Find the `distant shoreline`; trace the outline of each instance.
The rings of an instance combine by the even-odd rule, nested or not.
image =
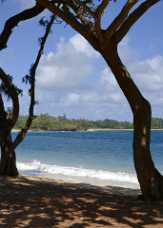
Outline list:
[[[88,129],[85,131],[90,131],[88,132],[95,131],[132,131],[135,129],[120,129],[122,128],[118,129],[113,129],[115,128],[111,129],[113,128],[107,128],[105,129]],[[153,131],[163,131],[163,128],[159,129],[150,129]]]
[[[31,129],[27,132],[50,132],[48,131],[55,132],[90,132],[105,131],[133,131],[133,129],[123,129],[119,128],[121,129],[116,128],[118,129],[112,128],[94,128],[96,129],[91,128],[86,130],[81,130],[79,129],[78,131],[78,129],[74,131],[75,130],[62,130],[64,129],[58,130],[52,130],[48,129],[50,130],[38,129]],[[159,129],[151,129],[151,131],[163,131],[163,128]],[[13,129],[12,132],[18,132],[22,129]]]
[[[116,129],[112,128],[114,129],[110,128],[106,128],[102,129],[102,128],[97,129],[99,128],[95,129],[90,129],[92,128],[85,130],[89,132],[93,131],[91,132],[96,131],[133,131],[133,129],[120,129],[122,128],[118,129]]]
[[[70,119],[66,117],[66,115],[55,117],[56,116],[51,116],[47,114],[39,114],[33,121],[31,126],[31,130],[34,131],[73,131],[124,131],[132,131],[134,126],[132,122],[127,121],[115,120],[112,119],[92,120],[82,118],[80,119]],[[154,129],[159,130],[163,130],[163,119],[159,118],[152,118],[151,127]],[[20,129],[24,127],[27,119],[27,116],[20,116],[14,128],[16,129]]]

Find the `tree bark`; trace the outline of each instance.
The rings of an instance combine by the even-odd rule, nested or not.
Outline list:
[[[4,106],[3,100],[1,94],[0,95],[0,145],[1,151],[0,170],[0,175],[6,176],[10,176],[15,177],[13,176],[18,176],[18,171],[16,167],[16,158],[12,140],[11,133],[7,133],[8,126],[8,122]]]
[[[102,50],[102,54],[108,65],[112,71],[120,87],[124,94],[127,99],[130,106],[133,114],[134,128],[134,137],[133,142],[134,160],[135,168],[142,193],[145,200],[156,200],[163,198],[163,178],[162,176],[155,167],[152,158],[150,150],[150,144],[151,122],[151,109],[150,104],[143,96],[132,79],[129,73],[119,57],[117,49],[117,44],[112,43],[109,49]]]
[[[1,153],[0,170],[0,175],[5,176],[15,177],[18,176],[18,171],[16,165],[16,156],[14,148],[11,137],[11,134],[1,145]]]

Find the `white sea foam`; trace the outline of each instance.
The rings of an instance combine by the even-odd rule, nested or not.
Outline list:
[[[126,172],[114,172],[102,170],[89,169],[73,167],[60,166],[42,163],[39,161],[35,160],[29,163],[25,163],[19,162],[18,165],[19,170],[23,172],[24,173],[28,173],[28,172],[37,174],[42,175],[62,175],[68,177],[85,178],[91,179],[91,178],[99,180],[112,182],[123,183],[121,184],[126,183],[137,185],[137,179],[135,175],[134,174],[130,174]]]

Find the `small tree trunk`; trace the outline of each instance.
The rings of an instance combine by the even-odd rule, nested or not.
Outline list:
[[[8,124],[6,116],[6,114],[2,97],[1,92],[0,95],[0,145],[1,151],[0,170],[0,175],[7,176],[16,176],[18,175],[18,171],[16,167],[16,157],[12,140],[11,133],[6,133],[6,132],[8,128]]]
[[[137,175],[140,186],[143,196],[144,200],[152,200],[159,199],[163,197],[163,178],[159,172],[156,169],[152,160],[150,149],[150,142],[151,120],[151,108],[149,103],[142,95],[130,76],[130,75],[126,68],[122,63],[118,55],[117,49],[117,45],[113,45],[111,50],[109,47],[109,51],[106,50],[102,52],[105,59],[112,71],[118,83],[129,103],[133,113],[134,119],[134,140],[133,144],[134,156],[134,162]]]
[[[1,153],[0,170],[0,175],[7,176],[15,177],[18,176],[18,171],[16,165],[16,157],[12,141],[11,136],[11,134],[6,141],[2,144],[1,145]]]

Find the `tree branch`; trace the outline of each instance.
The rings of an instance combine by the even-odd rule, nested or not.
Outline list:
[[[8,93],[12,100],[12,105],[13,107],[12,112],[12,116],[11,120],[8,120],[9,125],[7,130],[9,133],[14,126],[18,118],[19,114],[19,101],[18,96],[19,94],[17,88],[14,86],[9,78],[9,77],[2,69],[1,67],[0,70],[0,78],[4,84],[5,87],[8,91]]]
[[[4,140],[4,137],[6,125],[6,114],[4,104],[2,97],[2,95],[0,92],[0,146]]]
[[[44,9],[44,7],[43,7],[37,3],[36,4],[36,5],[29,9],[27,9],[8,19],[5,24],[2,33],[0,35],[0,50],[1,50],[7,47],[7,43],[11,34],[13,29],[22,21],[24,21],[34,17],[41,13]]]
[[[146,0],[146,1],[139,5],[127,18],[116,33],[115,32],[116,42],[119,43],[121,41],[128,32],[130,29],[143,14],[151,7],[160,1],[161,0]]]
[[[67,11],[63,11],[52,2],[48,0],[37,0],[37,1],[42,7],[46,8],[53,13],[53,14],[58,16],[59,17],[68,24],[75,30],[89,41],[95,49],[97,49],[98,43],[97,39],[96,38],[93,34],[91,30],[90,32],[89,26],[84,25],[79,22],[70,12],[71,11],[65,12]]]
[[[15,148],[22,142],[28,131],[31,125],[34,118],[34,107],[36,103],[35,98],[35,88],[36,74],[37,68],[39,64],[41,57],[43,53],[44,48],[49,34],[50,34],[51,28],[54,22],[56,16],[52,15],[50,20],[46,26],[46,29],[45,34],[41,39],[40,48],[37,55],[36,59],[30,71],[30,75],[28,76],[30,81],[30,85],[31,85],[29,90],[30,94],[30,103],[28,113],[28,117],[26,121],[25,125],[18,134],[14,142],[14,148]]]
[[[99,4],[94,13],[95,23],[95,28],[96,32],[102,42],[103,36],[102,38],[101,25],[101,18],[104,12],[104,11],[108,5],[109,4],[109,0],[101,0],[103,1]]]
[[[122,24],[124,22],[130,11],[133,7],[135,5],[138,3],[138,0],[127,0],[126,4],[124,6],[119,14],[114,20],[111,24],[106,30],[106,36],[111,37],[113,33],[117,32],[116,31]]]

